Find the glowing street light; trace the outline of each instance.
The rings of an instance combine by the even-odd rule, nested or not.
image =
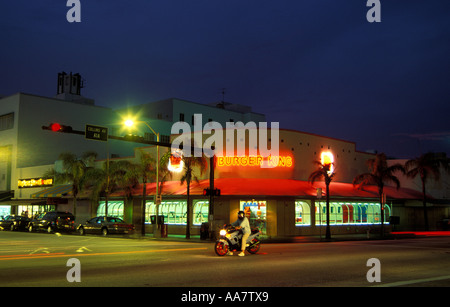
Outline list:
[[[128,127],[130,127],[134,126],[134,121],[130,119],[128,119],[124,121],[124,125]]]
[[[322,152],[321,155],[321,161],[322,165],[329,165],[329,171],[327,172],[330,176],[334,171],[334,156],[332,153],[332,152],[327,151],[329,152]]]

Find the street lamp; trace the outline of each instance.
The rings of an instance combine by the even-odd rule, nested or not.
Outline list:
[[[156,209],[156,225],[158,225],[159,203],[159,162],[160,158],[159,153],[159,146],[157,143],[156,148],[157,152],[156,171],[156,197],[155,201]],[[146,125],[152,132],[152,133],[156,135],[158,144],[160,141],[160,134],[155,132],[155,131],[147,122],[143,121],[135,121],[130,119],[126,119],[124,123],[126,127],[132,127],[137,123],[142,123]],[[143,237],[145,234],[145,209],[146,205],[145,202],[145,196],[144,194],[143,205],[143,210],[142,214],[143,214],[142,233]],[[154,236],[157,236],[158,232],[157,231],[157,227],[154,227],[154,231],[153,232]]]

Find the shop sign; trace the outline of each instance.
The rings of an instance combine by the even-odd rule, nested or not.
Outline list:
[[[53,178],[32,178],[30,179],[19,179],[18,182],[18,187],[21,188],[25,188],[44,187],[53,186]]]
[[[273,156],[265,157],[258,155],[256,156],[237,156],[229,157],[227,156],[217,157],[217,166],[221,167],[228,166],[254,166],[263,167],[265,163],[269,168],[280,167],[289,168],[293,166],[293,158],[290,156]]]

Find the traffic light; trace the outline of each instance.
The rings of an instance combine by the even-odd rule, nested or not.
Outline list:
[[[205,188],[203,191],[203,196],[211,196],[211,189],[209,188]],[[220,196],[221,192],[220,189],[215,188],[212,195],[215,196]]]
[[[124,136],[123,139],[127,141],[134,142],[141,142],[145,139],[141,136],[130,134],[128,134]]]
[[[72,127],[70,126],[62,125],[58,123],[52,123],[48,126],[42,126],[42,129],[46,130],[50,130],[54,132],[72,133]]]

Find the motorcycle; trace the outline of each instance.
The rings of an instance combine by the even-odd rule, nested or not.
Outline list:
[[[223,229],[219,230],[220,238],[216,241],[215,246],[215,252],[218,256],[222,256],[226,255],[230,251],[241,251],[242,231],[241,231],[230,225],[225,225]],[[259,238],[260,231],[256,228],[252,228],[251,233],[247,240],[247,245],[246,249],[250,254],[255,254],[259,251],[261,242]]]

